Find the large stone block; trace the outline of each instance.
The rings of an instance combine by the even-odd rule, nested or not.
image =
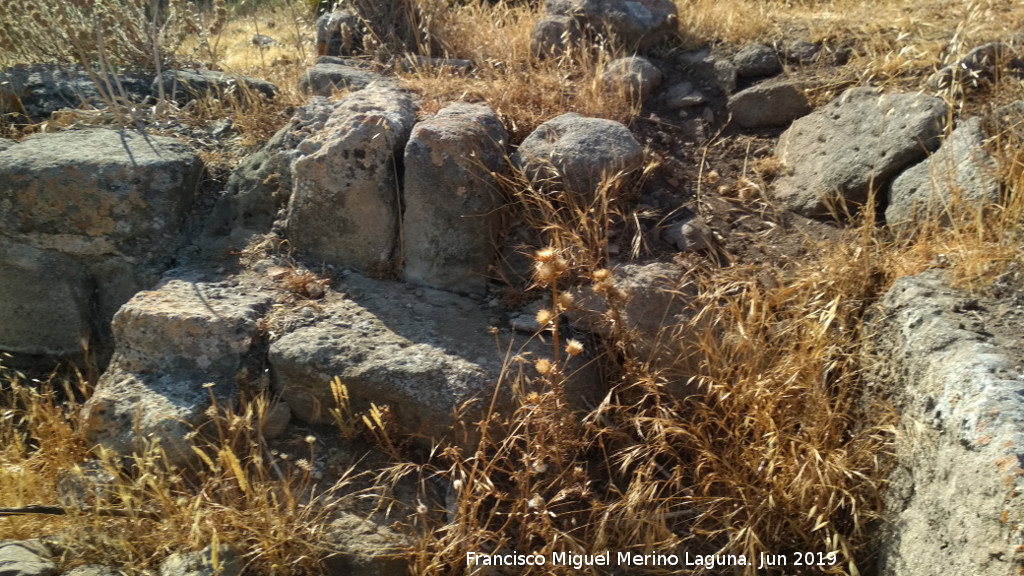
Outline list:
[[[444,108],[435,117],[417,124],[405,149],[405,210],[403,223],[404,259],[404,276],[406,281],[445,289],[482,294],[486,291],[488,268],[494,260],[496,236],[500,225],[500,208],[503,202],[492,172],[500,171],[504,165],[507,133],[488,105],[458,103]]]

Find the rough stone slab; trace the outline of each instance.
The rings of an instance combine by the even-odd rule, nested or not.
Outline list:
[[[677,25],[677,6],[670,0],[546,0],[545,5],[547,14],[572,16],[600,33],[610,33],[617,42],[629,49],[648,50],[661,40],[671,35]]]
[[[663,75],[661,71],[645,58],[638,56],[631,56],[614,60],[608,63],[602,75],[602,79],[605,84],[622,88],[633,100],[642,101],[661,84]]]
[[[738,77],[744,78],[775,75],[782,70],[779,58],[774,49],[766,45],[754,43],[743,46],[733,57],[733,63],[736,67]]]
[[[0,236],[0,336],[0,349],[9,352],[50,357],[65,357],[81,355],[84,342],[90,338],[92,332],[89,319],[90,304],[94,286],[92,280],[76,259],[56,252],[42,250],[9,241]]]
[[[159,571],[160,576],[239,576],[242,572],[243,562],[237,550],[227,544],[223,544],[218,547],[217,562],[215,567],[212,546],[208,546],[200,551],[185,553],[176,553],[169,556],[162,564]]]
[[[795,120],[810,113],[812,108],[802,89],[796,83],[786,80],[766,82],[752,86],[735,94],[728,99],[728,106],[732,120],[736,125],[747,129],[786,126]]]
[[[204,386],[219,378],[208,378],[198,373],[158,374],[126,371],[114,361],[100,378],[93,394],[82,409],[83,430],[90,443],[101,446],[121,456],[145,453],[150,446],[158,445],[162,448],[168,465],[187,467],[197,462],[198,458],[192,449],[191,439],[197,428],[209,420],[206,412],[211,404],[211,391]],[[220,406],[231,406],[235,393],[234,383],[221,379],[211,389]]]
[[[174,70],[164,72],[159,79],[153,81],[152,94],[159,94],[159,87],[162,86],[165,97],[183,104],[195,99],[212,98],[219,99],[230,96],[242,101],[250,100],[254,97],[272,99],[277,95],[278,89],[275,85],[265,80],[250,77],[229,75],[223,72],[207,70]]]
[[[984,147],[984,137],[980,118],[972,118],[954,130],[935,154],[926,160],[906,170],[893,181],[889,197],[889,204],[885,212],[887,223],[897,225],[914,220],[922,221],[931,215],[939,216],[957,196],[964,207],[980,209],[999,200],[999,183],[996,177],[997,165],[991,155]],[[942,216],[942,222],[949,222],[948,216]]]
[[[39,540],[27,540],[23,541],[9,540],[0,540],[0,576],[53,576],[57,574],[57,566],[51,559],[51,552]]]
[[[461,344],[471,346],[459,355],[454,351],[460,344],[439,336],[429,339],[419,338],[407,332],[399,333],[367,310],[351,301],[342,301],[326,309],[328,317],[314,325],[300,328],[274,341],[270,346],[269,359],[275,378],[276,387],[297,417],[307,422],[330,422],[328,409],[336,406],[329,385],[335,376],[348,387],[353,411],[366,411],[372,402],[379,406],[388,405],[397,416],[397,421],[405,431],[430,438],[444,438],[454,421],[453,411],[471,398],[490,399],[496,379],[479,365],[472,361],[474,349],[479,355],[484,352],[470,338],[486,341],[485,324],[481,324],[479,335],[467,330]],[[401,310],[411,318],[406,326],[396,328],[401,331],[432,312],[425,306],[418,310]],[[450,314],[473,313],[469,308],[449,310]],[[414,330],[431,327],[413,326]]]
[[[347,297],[329,297],[319,318],[306,323],[270,343],[269,356],[275,387],[299,419],[315,422],[329,421],[328,409],[335,406],[329,384],[336,375],[348,387],[354,411],[367,410],[371,403],[389,406],[402,430],[428,438],[446,438],[455,422],[454,410],[470,398],[482,401],[469,409],[476,416],[491,402],[508,350],[520,351],[531,338],[503,328],[494,333],[488,318],[476,300],[446,291],[376,280],[352,273],[332,287]],[[606,392],[590,370],[580,370],[566,385],[567,396],[576,406],[597,400]],[[531,358],[550,357],[550,346],[535,340],[521,352]],[[512,401],[509,381],[499,388],[496,410],[507,413]],[[582,366],[570,365],[570,373]]]
[[[583,34],[578,22],[574,18],[564,15],[545,15],[540,17],[531,33],[531,49],[532,53],[541,57],[559,57],[569,48],[582,42]]]
[[[325,538],[328,554],[325,559],[327,574],[331,576],[386,576],[404,574],[408,569],[405,553],[411,544],[406,537],[391,530],[347,512],[342,512],[327,527]]]
[[[260,317],[269,308],[271,292],[261,292],[253,286],[232,286],[230,282],[215,284],[173,280],[154,290],[138,293],[115,314],[112,326],[116,344],[116,363],[127,371],[156,373],[190,371],[204,372],[213,375],[233,372],[244,354],[248,352]]]
[[[416,120],[417,105],[411,96],[404,92],[380,88],[360,90],[342,100],[324,124],[323,129],[303,140],[298,150],[303,154],[292,163],[292,190],[286,222],[286,236],[294,247],[316,262],[371,270],[390,261],[395,255],[400,214],[400,194],[397,170],[401,163],[402,153]]]
[[[323,62],[314,65],[301,75],[298,84],[299,91],[304,93],[322,96],[331,96],[335,90],[362,90],[374,82],[386,82],[390,80],[380,74],[368,69],[347,64],[338,64]],[[397,83],[391,82],[397,88]]]
[[[0,112],[22,114],[35,121],[47,120],[52,113],[62,109],[76,109],[86,104],[104,108],[105,103],[92,78],[80,65],[64,65],[43,64],[39,65],[20,65],[0,70]],[[124,96],[132,102],[142,102],[151,96],[152,75],[136,72],[131,74],[112,75],[107,78],[112,85],[120,85],[125,91]],[[101,85],[105,80],[99,75]]]
[[[503,200],[491,172],[500,172],[505,162],[505,145],[509,136],[491,108],[484,104],[455,103],[444,108],[434,117],[417,124],[405,148],[405,208],[403,230],[405,264],[404,277],[407,282],[463,292],[481,294],[486,292],[488,268],[494,260],[494,247],[500,224],[500,210]]]
[[[84,129],[32,136],[8,148],[0,159],[0,228],[3,234],[34,245],[71,254],[92,256],[121,253],[142,256],[152,253],[166,254],[180,243],[178,228],[194,197],[202,166],[195,152],[178,140],[166,137],[145,135],[130,130]]]
[[[941,271],[930,271],[917,276],[898,279],[882,299],[867,326],[874,345],[869,380],[875,394],[891,398],[901,416],[896,442],[896,462],[884,500],[888,522],[878,534],[873,549],[877,554],[877,573],[881,576],[928,576],[941,573],[1001,576],[1014,572],[1019,564],[1018,548],[1024,541],[1017,527],[1024,518],[1024,502],[1019,495],[1024,487],[1024,378],[1010,354],[992,342],[992,336],[969,327],[976,301],[947,287]]]
[[[798,120],[781,136],[778,147],[778,156],[792,171],[777,180],[774,187],[774,199],[782,207],[809,217],[826,217],[832,214],[832,206],[844,204],[852,211],[867,201],[870,188],[880,189],[903,168],[924,158],[928,152],[939,146],[946,109],[942,99],[919,94],[902,94],[880,95],[871,88],[854,88],[815,112]],[[842,207],[837,207],[837,214],[843,215]]]
[[[575,113],[567,113],[542,124],[524,140],[512,158],[513,164],[536,180],[559,179],[567,189],[591,197],[604,176],[612,176],[619,172],[631,172],[643,166],[643,149],[623,124],[610,120],[584,117]]]

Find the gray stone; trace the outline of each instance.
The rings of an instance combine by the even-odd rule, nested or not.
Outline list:
[[[810,113],[812,108],[802,89],[795,83],[784,79],[769,81],[752,86],[730,97],[728,103],[732,122],[743,128],[750,129],[785,126],[797,119]]]
[[[148,445],[159,444],[171,465],[186,466],[197,460],[190,441],[195,429],[208,419],[206,412],[214,397],[221,406],[233,403],[236,371],[251,347],[259,318],[269,307],[271,295],[254,286],[218,285],[171,280],[156,290],[139,293],[114,316],[115,353],[110,366],[101,376],[94,392],[82,409],[83,428],[90,441],[122,455],[144,452]]]
[[[697,215],[692,217],[667,223],[662,230],[662,239],[675,246],[677,250],[688,252],[698,252],[710,249],[714,246],[712,231]]]
[[[301,154],[291,165],[292,190],[285,227],[291,245],[319,263],[369,270],[384,265],[395,257],[400,213],[400,193],[397,170],[401,162],[401,155],[416,119],[417,105],[408,93],[380,88],[368,88],[352,94],[339,102],[321,130],[304,139],[299,147]]]
[[[886,211],[886,220],[891,225],[906,223],[912,220],[923,221],[930,216],[939,217],[942,222],[949,223],[949,216],[945,212],[956,197],[961,204],[952,208],[982,210],[999,200],[999,182],[996,176],[997,167],[995,161],[984,147],[984,137],[980,118],[972,118],[956,128],[931,157],[905,171],[893,181]]]
[[[780,206],[806,216],[823,217],[835,214],[842,216],[845,208],[851,211],[867,201],[870,189],[881,190],[890,179],[905,167],[924,158],[928,151],[938,148],[947,106],[940,99],[919,94],[902,94],[880,95],[871,88],[854,88],[820,109],[798,120],[780,137],[777,155],[792,171],[775,181],[774,197]]]
[[[773,48],[762,44],[748,44],[739,50],[733,57],[733,62],[736,67],[737,75],[742,78],[774,75],[781,71],[781,65],[778,56]]]
[[[531,34],[531,49],[532,53],[541,57],[558,57],[565,53],[568,48],[578,45],[583,39],[583,34],[578,22],[569,15],[549,15],[540,16]]]
[[[446,107],[435,116],[416,125],[404,153],[405,183],[404,190],[405,208],[403,226],[404,277],[407,282],[463,292],[482,294],[486,292],[488,268],[493,263],[503,200],[492,173],[501,171],[505,164],[507,133],[492,109],[484,104],[455,103]]]
[[[316,21],[316,32],[317,54],[321,56],[351,56],[362,52],[362,32],[363,28],[359,15],[351,10],[343,9],[321,15]]]
[[[603,178],[614,176],[619,172],[630,173],[642,167],[644,159],[643,150],[626,127],[620,123],[604,119],[583,117],[575,113],[567,113],[542,124],[524,140],[512,158],[513,164],[535,181],[556,178],[569,190],[590,198]]]
[[[233,245],[243,245],[251,235],[269,232],[279,212],[285,207],[292,188],[292,162],[303,155],[302,143],[313,134],[321,130],[338,105],[324,98],[313,97],[306,106],[298,108],[288,123],[277,132],[262,148],[242,161],[229,177],[224,194],[219,198],[213,211],[206,224],[205,234],[212,237],[226,236]]]
[[[153,81],[152,94],[158,94],[161,86],[165,97],[176,101],[182,105],[190,100],[209,98],[219,99],[230,97],[242,102],[248,102],[264,98],[269,99],[275,98],[279,90],[275,85],[265,80],[243,76],[230,75],[220,71],[202,70],[174,70],[163,72],[160,78]]]
[[[407,318],[389,318],[383,310],[373,310],[385,318],[380,318],[365,307],[349,300],[333,303],[324,310],[325,319],[314,325],[299,328],[270,343],[269,358],[277,389],[299,419],[316,423],[331,421],[327,410],[335,405],[329,383],[336,377],[348,388],[353,411],[367,411],[372,403],[390,407],[403,431],[429,438],[446,438],[454,422],[453,410],[472,399],[490,400],[498,374],[491,373],[475,362],[494,359],[493,341],[487,346],[486,322],[474,322],[479,313],[471,301],[455,302],[428,292],[414,307],[405,308],[416,295],[400,287],[377,284],[372,289],[387,292],[394,298],[390,305]],[[439,311],[444,313],[443,322],[458,316],[460,335],[445,329]],[[500,406],[509,405],[506,397]]]
[[[602,34],[607,33],[614,37],[615,41],[629,50],[646,51],[658,42],[668,37],[675,31],[677,22],[677,6],[670,0],[546,0],[545,5],[547,14],[572,16]]]
[[[716,83],[723,93],[727,95],[735,92],[737,84],[737,69],[730,61],[723,59],[713,59],[712,64],[713,76]]]
[[[322,96],[331,96],[335,90],[360,90],[375,82],[379,82],[396,84],[368,67],[349,64],[338,64],[323,62],[316,64],[303,73],[298,82],[298,90],[304,93]]]
[[[934,90],[945,90],[951,87],[960,92],[965,86],[977,89],[982,81],[992,81],[996,79],[1000,70],[1009,67],[1014,67],[1019,69],[1022,64],[1017,58],[1013,47],[1003,42],[989,42],[973,49],[961,59],[935,72],[928,80],[929,87]]]
[[[79,356],[92,334],[89,316],[94,283],[77,259],[52,251],[38,249],[9,241],[0,236],[0,319],[0,350],[16,353],[58,358]]]
[[[34,121],[41,121],[49,118],[52,113],[62,109],[77,109],[86,104],[100,108],[105,106],[112,95],[131,102],[142,102],[152,95],[151,88],[153,76],[141,73],[102,76],[102,74],[96,76],[104,90],[108,81],[111,86],[120,86],[123,90],[111,95],[101,92],[93,78],[79,65],[62,65],[45,64],[41,65],[22,65],[0,70],[0,113],[13,113],[23,115]]]
[[[1024,489],[1020,464],[1024,456],[1024,383],[1019,366],[1020,349],[1010,350],[983,327],[997,314],[976,300],[949,288],[941,270],[897,279],[868,319],[867,332],[873,335],[865,366],[872,367],[865,379],[873,396],[890,399],[900,417],[895,446],[895,464],[883,497],[885,523],[870,545],[878,561],[871,571],[882,576],[926,576],[940,573],[1002,576],[1017,570],[1022,536],[1010,526],[1024,516],[1024,502],[1013,496]],[[981,318],[979,328],[974,328],[973,318]]]
[[[114,315],[112,326],[117,348],[117,364],[129,371],[158,373],[181,372],[200,372],[212,375],[233,373],[238,367],[240,359],[248,352],[259,319],[269,306],[272,294],[256,286],[202,283],[175,279],[154,290],[139,292]]]
[[[660,86],[663,76],[662,72],[645,58],[638,56],[631,56],[614,60],[608,63],[603,73],[602,79],[605,84],[623,89],[632,100],[643,101],[656,88]]]
[[[494,399],[496,411],[508,413],[513,402],[507,381],[494,390],[502,375],[506,350],[513,349],[529,357],[550,356],[550,347],[528,337],[500,328],[495,334],[487,316],[475,300],[446,291],[370,279],[352,272],[335,289],[347,295],[343,298],[331,295],[325,302],[321,320],[315,324],[298,326],[271,343],[268,356],[274,378],[273,385],[299,419],[311,422],[330,422],[328,409],[335,406],[329,383],[337,376],[348,388],[353,411],[367,411],[371,403],[389,407],[398,429],[423,440],[448,438],[464,446],[472,445],[472,436],[450,435],[452,427],[460,424],[453,412],[466,401],[475,400],[460,422],[474,422]],[[576,407],[599,399],[605,392],[590,370],[582,369],[566,383],[567,395]],[[585,364],[571,365],[567,373],[574,373]]]
[[[811,63],[817,59],[821,52],[821,46],[804,40],[795,40],[788,45],[785,50],[786,59],[791,62],[799,64],[807,64]]]
[[[0,540],[0,576],[53,576],[57,574],[57,565],[52,561],[50,551],[39,540],[27,540],[23,541],[9,540]]]
[[[404,574],[408,571],[406,553],[411,544],[405,536],[351,513],[341,512],[327,527],[325,538],[328,554],[324,560],[328,576],[390,576]]]
[[[200,551],[185,553],[176,553],[169,556],[162,564],[159,571],[160,576],[239,576],[242,572],[243,563],[239,553],[231,546],[223,544],[218,547],[216,557],[214,555],[212,546],[208,546]]]
[[[176,139],[146,135],[127,130],[85,129],[32,136],[6,150],[0,162],[0,233],[37,247],[81,256],[124,255],[149,258],[154,254],[168,254],[180,244],[179,227],[192,203],[202,169],[201,162],[190,148]]]
[[[663,100],[666,107],[675,110],[690,108],[702,105],[707,102],[707,98],[699,91],[695,89],[692,83],[684,81],[670,86],[664,93]]]

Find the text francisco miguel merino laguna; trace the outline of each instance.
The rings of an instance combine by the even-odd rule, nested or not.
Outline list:
[[[466,552],[466,566],[570,566],[576,569],[592,566],[702,566],[706,568],[721,566],[751,566],[757,561],[757,569],[780,566],[834,566],[839,560],[836,553],[812,553],[768,554],[760,553],[756,559],[743,554],[715,554],[691,555],[688,551],[677,554],[644,554],[629,552],[616,552],[607,551],[597,554],[581,554],[570,552],[552,552],[548,555],[538,554],[524,554],[516,552],[491,554],[472,552]]]

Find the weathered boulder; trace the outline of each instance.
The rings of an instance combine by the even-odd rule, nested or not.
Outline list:
[[[696,107],[702,105],[707,102],[707,98],[690,82],[684,81],[666,88],[662,99],[666,107],[670,109],[677,110]]]
[[[250,77],[230,75],[224,72],[208,70],[173,70],[164,72],[161,76],[153,81],[152,93],[158,95],[162,86],[164,96],[181,104],[187,103],[189,100],[209,98],[220,99],[230,97],[242,102],[247,102],[263,98],[274,98],[279,90],[274,84],[265,80]]]
[[[284,209],[292,187],[292,162],[304,154],[302,144],[308,137],[322,129],[338,105],[321,97],[314,97],[304,106],[297,109],[288,123],[277,132],[263,147],[242,161],[229,177],[224,193],[217,201],[214,209],[207,221],[205,233],[213,237],[227,236],[236,244],[244,244],[245,240],[253,234],[261,234],[269,231],[280,211]]]
[[[812,109],[808,99],[799,85],[788,80],[771,80],[750,87],[735,94],[729,98],[728,105],[732,121],[741,128],[752,129],[770,127],[787,126],[795,120],[810,113]]]
[[[408,567],[405,554],[411,544],[405,536],[348,512],[341,512],[327,527],[324,540],[328,551],[324,562],[329,576],[386,576],[406,573]]]
[[[115,352],[111,364],[101,377],[94,392],[83,408],[84,429],[89,440],[123,455],[144,451],[147,444],[160,443],[170,464],[184,466],[196,460],[190,441],[194,429],[206,420],[212,396],[226,406],[233,402],[235,372],[250,349],[258,330],[258,320],[269,307],[271,296],[256,286],[238,286],[228,282],[217,284],[172,280],[155,290],[139,293],[115,315],[113,325]]]
[[[1023,538],[1014,527],[1024,515],[1024,504],[1018,496],[1024,486],[1021,462],[1024,457],[1024,379],[1020,378],[1019,345],[1003,339],[991,323],[1003,314],[987,307],[996,306],[950,289],[941,271],[930,271],[920,275],[898,279],[882,299],[867,324],[873,349],[865,365],[873,367],[865,377],[874,397],[891,398],[901,419],[895,445],[895,463],[883,501],[886,521],[871,547],[878,561],[872,572],[884,576],[924,576],[938,573],[1002,576],[1016,570]]]
[[[999,184],[996,174],[997,166],[991,155],[984,147],[984,137],[980,118],[971,118],[955,129],[930,158],[906,170],[893,181],[885,214],[887,222],[891,225],[903,224],[913,220],[922,221],[930,216],[941,217],[942,222],[949,222],[948,214],[943,215],[955,198],[960,202],[960,207],[980,210],[999,200]]]
[[[792,170],[777,180],[774,189],[775,200],[783,207],[806,216],[821,217],[843,213],[865,203],[871,189],[880,190],[902,169],[939,147],[946,107],[941,99],[919,94],[900,94],[880,95],[871,88],[854,88],[815,112],[798,120],[780,137],[777,156]]]
[[[497,358],[492,345],[487,347],[486,325],[471,301],[442,296],[429,289],[421,289],[421,296],[413,308],[414,294],[399,286],[379,284],[371,287],[394,297],[392,304],[400,317],[389,317],[386,311],[366,308],[347,298],[324,307],[324,317],[314,324],[298,328],[271,343],[268,353],[277,388],[297,418],[309,422],[330,422],[328,410],[335,405],[330,386],[331,380],[337,376],[348,389],[353,411],[366,411],[372,404],[389,406],[404,431],[430,438],[445,438],[454,422],[454,410],[470,399],[491,399],[498,373],[487,370],[478,363]],[[460,317],[458,334],[441,325],[442,317],[446,323],[453,317]]]
[[[508,139],[507,133],[492,109],[484,104],[455,103],[446,107],[435,116],[416,125],[405,148],[404,159],[405,170],[403,235],[404,277],[407,282],[463,292],[483,294],[486,290],[488,268],[494,260],[496,237],[500,227],[502,197],[492,173],[501,171],[505,161],[505,145]]]
[[[632,56],[614,60],[608,63],[602,75],[603,82],[607,85],[622,89],[632,100],[643,101],[656,88],[661,84],[663,75],[661,71],[645,58],[638,56]]]
[[[0,113],[12,113],[21,114],[34,121],[41,121],[49,118],[52,113],[62,109],[76,109],[85,104],[104,108],[107,99],[113,96],[135,102],[143,102],[152,95],[151,86],[154,76],[139,72],[128,74],[97,76],[101,86],[120,86],[124,93],[108,94],[101,93],[92,77],[79,65],[22,65],[0,70]]]
[[[40,248],[56,250],[72,255],[93,256],[121,254],[145,258],[155,254],[167,254],[182,243],[178,229],[193,200],[202,168],[201,163],[194,151],[176,139],[145,135],[129,130],[85,129],[32,136],[8,148],[0,161],[0,233]]]
[[[1024,63],[1019,58],[1011,45],[1001,42],[989,42],[971,50],[962,58],[944,67],[933,74],[928,80],[929,87],[935,90],[944,90],[952,87],[955,91],[961,91],[964,87],[977,88],[984,81],[990,82],[995,80],[1001,71],[1014,70],[1018,72],[1024,70]]]
[[[35,540],[18,541],[14,540],[0,540],[0,574],[15,576],[54,576],[58,572],[56,564],[52,560],[51,553],[42,542]]]
[[[21,354],[50,357],[71,357],[79,355],[92,335],[90,319],[91,300],[95,287],[91,277],[77,259],[54,251],[37,249],[30,246],[11,242],[0,236],[0,319],[0,350]]]
[[[243,561],[237,549],[225,544],[221,544],[214,555],[212,546],[208,546],[200,551],[171,554],[161,565],[159,575],[164,576],[238,576],[242,573]]]
[[[570,16],[601,34],[611,34],[616,42],[629,49],[648,50],[655,44],[669,36],[675,31],[677,20],[677,6],[670,0],[546,0],[545,5],[547,14]]]
[[[398,173],[404,148],[416,119],[417,105],[412,97],[404,92],[381,88],[369,88],[357,92],[340,101],[321,130],[304,139],[299,148],[302,155],[291,164],[292,188],[285,227],[287,237],[293,246],[318,262],[370,270],[389,262],[395,255],[400,214],[400,195]]]
[[[301,75],[298,84],[299,91],[304,93],[322,96],[331,96],[335,90],[361,90],[374,82],[387,83],[387,78],[376,72],[365,62],[352,59],[344,60],[338,58],[320,57],[315,65]]]
[[[317,55],[322,56],[349,56],[361,53],[363,48],[361,32],[363,29],[359,15],[351,10],[344,9],[322,14],[316,21],[316,35]]]
[[[371,403],[388,406],[399,429],[422,438],[449,438],[464,444],[466,437],[451,438],[451,428],[459,422],[454,411],[467,401],[476,400],[462,422],[472,422],[494,399],[496,411],[508,413],[513,404],[508,381],[495,388],[502,376],[505,351],[522,349],[529,338],[506,329],[494,330],[484,310],[475,300],[446,291],[370,279],[353,272],[332,288],[346,296],[329,295],[317,317],[301,324],[271,343],[268,356],[273,376],[273,385],[299,419],[312,422],[330,421],[328,410],[336,405],[329,384],[336,376],[347,386],[353,411],[367,411]],[[566,385],[567,394],[575,406],[598,400],[604,392],[588,370],[580,370]],[[550,348],[539,343],[522,351],[526,356],[550,355]]]
[[[569,15],[544,15],[537,21],[531,34],[531,49],[532,53],[541,57],[557,57],[563,55],[568,48],[578,45],[583,39],[583,33],[577,21]]]
[[[781,64],[774,49],[766,45],[753,43],[746,45],[735,54],[732,60],[739,77],[744,78],[774,75],[781,71]]]
[[[584,117],[574,113],[566,113],[542,124],[524,140],[512,158],[514,166],[523,171],[534,181],[558,179],[567,189],[588,197],[592,195],[602,180],[620,173],[630,173],[642,167],[644,159],[643,149],[623,124],[610,120]]]

